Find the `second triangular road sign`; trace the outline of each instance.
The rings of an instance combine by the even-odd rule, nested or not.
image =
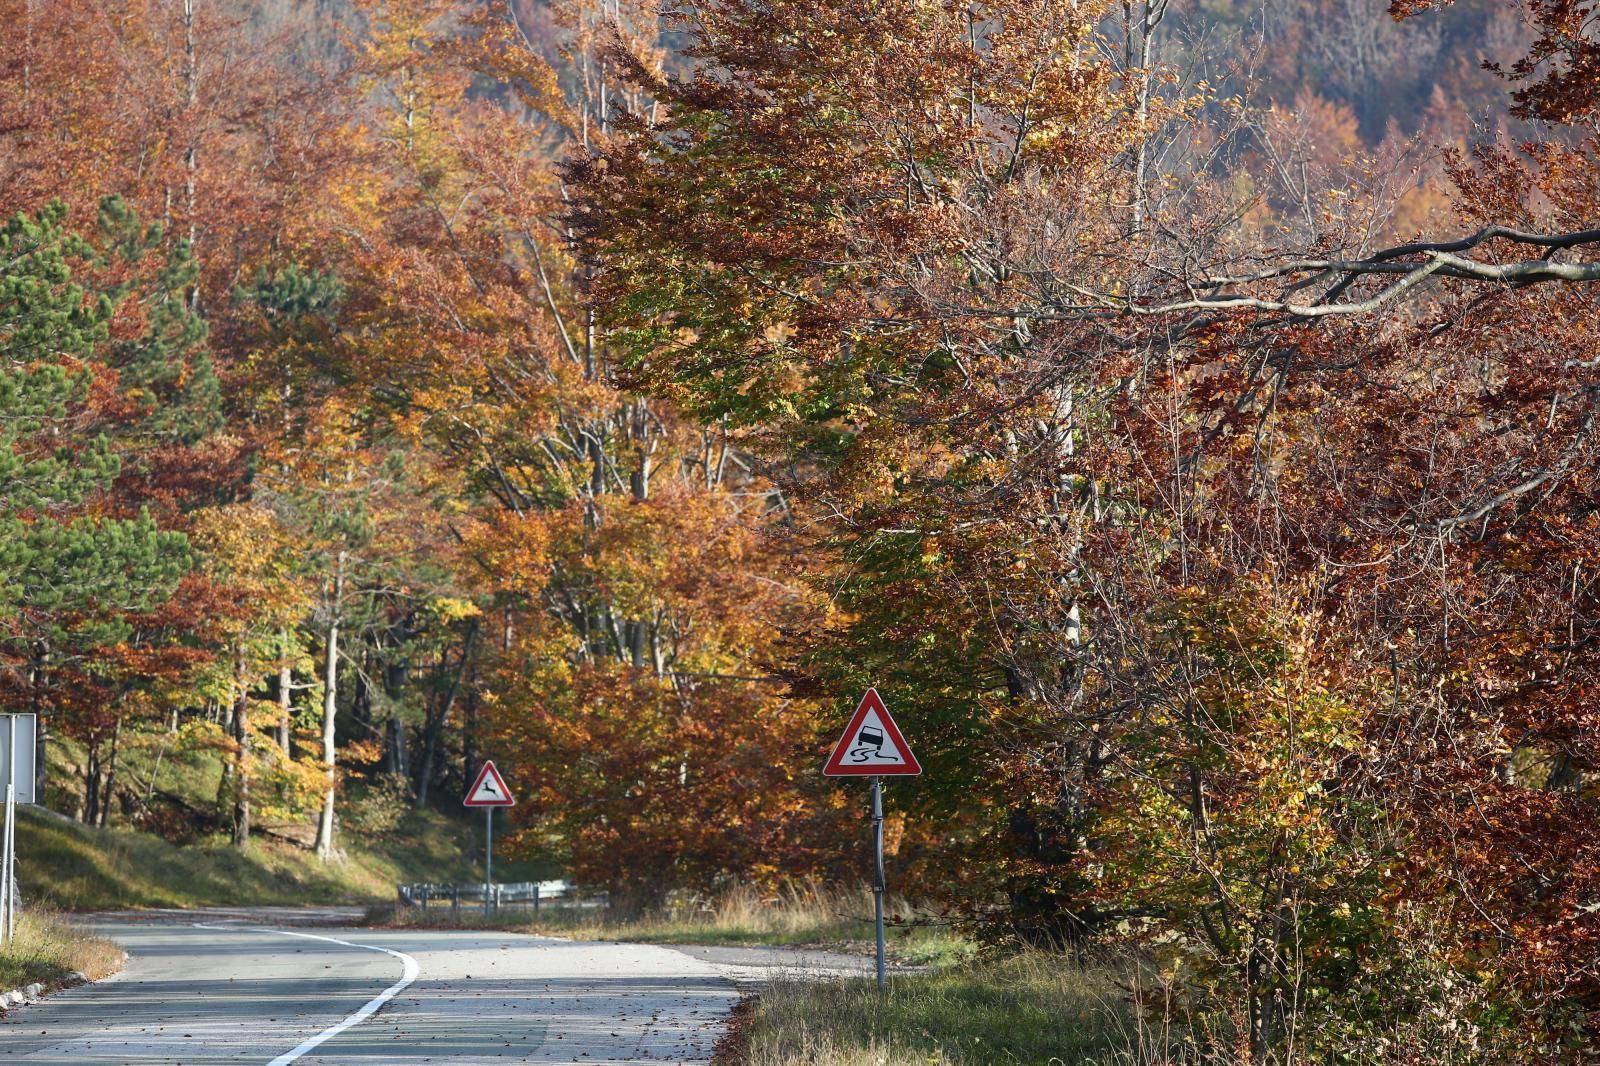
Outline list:
[[[921,774],[921,767],[874,687],[865,694],[825,767],[824,774],[828,776],[871,776],[916,775]]]
[[[492,760],[485,762],[464,800],[464,805],[471,807],[511,807],[515,802]]]

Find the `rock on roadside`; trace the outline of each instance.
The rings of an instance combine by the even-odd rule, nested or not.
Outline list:
[[[38,1002],[51,993],[89,983],[90,979],[80,971],[72,971],[64,976],[48,983],[33,982],[23,988],[0,992],[0,1014],[4,1014],[17,1007]],[[127,952],[121,952],[120,963],[125,965],[127,961]]]

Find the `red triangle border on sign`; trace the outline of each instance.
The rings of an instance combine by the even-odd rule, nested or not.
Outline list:
[[[511,796],[509,789],[492,761],[487,759],[467,792],[462,804],[468,807],[510,807],[515,805],[515,801]],[[484,781],[491,775],[505,799],[501,800],[477,800],[473,798]]]
[[[883,701],[874,687],[867,690],[824,768],[824,776],[913,776],[922,774],[921,767]],[[843,759],[853,738],[869,711],[876,711],[889,740],[905,761],[902,766],[861,766],[844,763]]]

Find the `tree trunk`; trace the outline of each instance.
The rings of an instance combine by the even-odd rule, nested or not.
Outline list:
[[[426,806],[432,779],[436,771],[439,737],[457,698],[468,669],[480,628],[475,620],[469,629],[464,641],[460,662],[450,687],[435,718],[429,721],[425,733],[423,754],[420,767],[416,803],[418,807]]]
[[[100,790],[101,767],[100,756],[100,741],[96,739],[89,743],[85,761],[83,798],[74,813],[76,819],[88,824],[93,825],[94,812],[98,806]]]
[[[291,726],[293,711],[293,671],[288,652],[289,644],[288,631],[285,629],[280,631],[280,661],[277,696],[279,709],[279,714],[276,730],[276,738],[278,746],[286,757],[292,759],[291,741]]]
[[[642,399],[633,404],[630,430],[630,434],[635,444],[636,464],[630,475],[630,489],[635,500],[643,501],[649,498],[654,455],[659,445],[659,440],[652,431],[648,401]]]
[[[232,843],[241,849],[248,841],[250,832],[250,789],[249,756],[248,681],[246,677],[246,659],[241,645],[238,655],[236,670],[237,694],[232,716],[235,746],[234,763],[235,793],[232,824]]]
[[[198,256],[197,204],[196,199],[198,164],[198,143],[199,133],[194,124],[198,121],[198,68],[195,26],[195,0],[184,0],[183,7],[186,91],[190,125],[188,132],[190,140],[185,157],[185,205],[188,216],[188,240],[191,250]],[[200,279],[197,273],[188,301],[190,311],[199,311]]]
[[[102,801],[98,812],[91,812],[91,817],[95,818],[95,824],[101,827],[107,826],[117,777],[119,745],[121,728],[121,719],[114,723],[109,760],[102,793]]]
[[[46,804],[46,748],[50,733],[48,721],[44,715],[36,715],[35,785],[35,802],[42,806]]]
[[[372,722],[372,691],[366,669],[371,665],[370,658],[364,656],[361,668],[356,671],[351,711],[351,721],[354,733],[360,737],[375,732]]]
[[[407,748],[407,735],[404,721],[396,712],[388,719],[389,729],[388,751],[389,755],[389,772],[409,779],[409,760]]]
[[[478,700],[475,679],[469,679],[465,700],[462,736],[462,779],[470,784],[476,771],[477,759],[477,746],[476,739]]]
[[[1130,74],[1135,68],[1139,71],[1134,114],[1139,139],[1136,147],[1131,195],[1134,228],[1143,228],[1147,211],[1145,185],[1147,178],[1150,135],[1145,126],[1149,118],[1153,85],[1152,61],[1154,57],[1154,35],[1165,16],[1169,0],[1141,0],[1125,7],[1126,33],[1125,64]]]
[[[338,555],[330,607],[326,641],[325,684],[322,729],[322,751],[326,777],[326,787],[315,844],[316,856],[325,862],[332,858],[334,849],[336,782],[335,770],[336,748],[335,720],[337,705],[338,646],[347,553],[341,549]]]
[[[47,717],[43,712],[42,695],[44,682],[46,649],[43,642],[34,644],[34,655],[29,672],[29,710],[35,715],[36,729],[35,770],[35,791],[36,803],[44,805],[46,800],[47,744],[50,732]]]

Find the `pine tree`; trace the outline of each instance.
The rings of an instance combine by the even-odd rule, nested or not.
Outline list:
[[[94,421],[90,398],[95,362],[111,343],[111,325],[122,291],[83,279],[94,252],[88,242],[66,229],[66,207],[55,203],[32,215],[18,215],[0,227],[0,670],[6,689],[22,693],[31,710],[48,711],[49,673],[67,663],[81,661],[98,649],[127,640],[133,615],[162,603],[192,565],[185,535],[160,529],[147,512],[125,518],[101,517],[88,505],[117,478],[123,464],[107,435],[83,430]]]

